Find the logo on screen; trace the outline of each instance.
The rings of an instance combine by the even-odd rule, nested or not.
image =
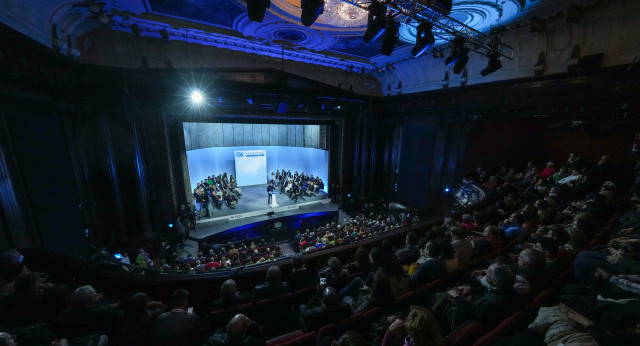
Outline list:
[[[236,157],[243,157],[244,156],[242,152],[237,152],[236,155]]]

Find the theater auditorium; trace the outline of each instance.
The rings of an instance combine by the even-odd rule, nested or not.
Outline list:
[[[0,0],[0,345],[156,346],[289,345],[394,346],[469,345],[640,345],[640,2],[629,0],[81,0]]]

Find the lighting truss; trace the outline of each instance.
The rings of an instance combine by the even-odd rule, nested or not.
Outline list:
[[[415,28],[424,20],[431,22],[433,27],[433,35],[450,42],[457,37],[462,37],[469,43],[468,48],[482,55],[489,56],[493,53],[511,60],[513,59],[513,48],[500,42],[496,42],[491,36],[480,32],[428,6],[423,5],[416,0],[390,0],[379,2],[385,5],[391,15],[398,22]],[[366,11],[372,0],[341,0]]]

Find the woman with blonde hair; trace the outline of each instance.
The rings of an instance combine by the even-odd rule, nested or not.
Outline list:
[[[444,346],[445,342],[441,332],[441,328],[431,311],[424,307],[411,305],[409,314],[404,321],[393,316],[388,319],[392,323],[387,330],[382,341],[382,346]]]

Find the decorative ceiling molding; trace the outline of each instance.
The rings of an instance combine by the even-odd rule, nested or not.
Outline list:
[[[321,54],[273,44],[265,39],[257,39],[253,40],[214,33],[206,32],[199,30],[184,28],[176,29],[167,24],[135,18],[126,19],[121,17],[115,17],[112,23],[112,29],[128,32],[131,32],[134,24],[139,27],[142,35],[150,37],[161,38],[161,31],[164,30],[169,34],[169,39],[178,40],[226,49],[276,58],[314,64],[342,69],[352,66],[356,70],[369,68],[371,63],[344,59],[337,57],[333,57]]]

